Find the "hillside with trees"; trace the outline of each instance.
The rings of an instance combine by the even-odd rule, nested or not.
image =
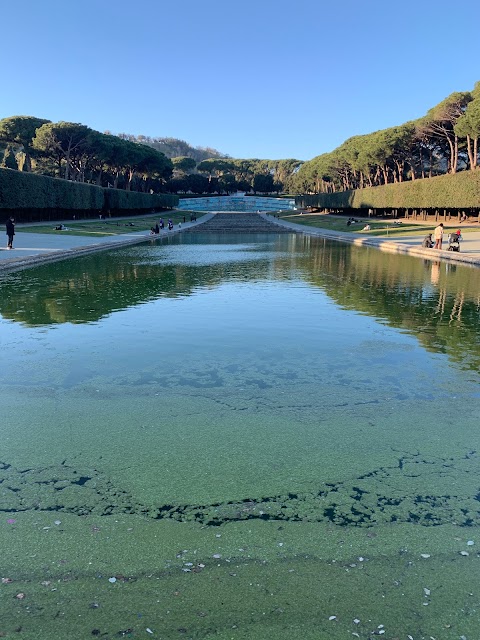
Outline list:
[[[156,150],[162,153],[168,158],[183,157],[187,157],[192,159],[197,163],[209,158],[227,158],[228,156],[215,149],[208,147],[193,147],[184,140],[168,137],[152,137],[141,135],[136,135],[121,133],[117,137],[134,142],[150,146]]]

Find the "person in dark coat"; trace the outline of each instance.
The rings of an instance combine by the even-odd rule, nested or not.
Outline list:
[[[422,243],[422,247],[425,248],[433,248],[434,244],[432,238],[432,234],[430,233],[426,235]]]
[[[7,249],[13,249],[13,237],[15,234],[15,221],[13,216],[11,216],[6,222],[6,234],[8,239],[7,244]]]

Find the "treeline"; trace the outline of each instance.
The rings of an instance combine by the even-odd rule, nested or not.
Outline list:
[[[217,158],[210,158],[198,163],[187,157],[172,158],[174,170],[173,178],[167,182],[166,189],[173,193],[216,194],[229,194],[238,191],[266,194],[270,194],[290,191],[293,179],[302,162],[295,159],[273,160]]]
[[[329,193],[404,182],[467,170],[475,170],[478,166],[479,155],[478,140],[480,136],[480,82],[476,82],[473,91],[453,93],[427,112],[425,116],[415,121],[369,134],[350,138],[332,152],[320,155],[303,164],[295,175],[292,187],[297,193]]]
[[[171,138],[154,138],[124,134],[101,133],[82,124],[66,122],[56,123],[30,116],[13,116],[0,120],[0,143],[3,147],[3,152],[0,156],[0,167],[65,179],[71,181],[146,193],[228,194],[239,190],[254,193],[276,193],[291,189],[293,176],[302,163],[295,159],[277,160],[262,160],[258,159],[240,160],[223,157],[216,149],[204,148],[195,149],[183,141]],[[183,153],[171,158],[164,153]]]
[[[117,188],[148,193],[165,191],[165,183],[172,176],[173,168],[172,161],[162,153],[147,145],[134,142],[109,134],[103,134],[82,124],[66,122],[53,123],[49,121],[29,116],[14,116],[0,120],[0,141],[6,145],[0,167],[67,179],[74,182],[94,184],[98,186]]]

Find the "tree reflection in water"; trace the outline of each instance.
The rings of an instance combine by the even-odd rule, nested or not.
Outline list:
[[[229,281],[290,280],[301,279],[314,287],[318,287],[340,306],[374,317],[387,324],[414,334],[426,349],[447,354],[463,367],[478,370],[480,363],[479,319],[480,301],[477,269],[381,252],[377,250],[305,236],[200,235],[170,238],[166,244],[146,245],[95,254],[86,257],[50,264],[0,277],[0,310],[2,317],[31,326],[45,326],[62,323],[80,323],[95,322],[114,312],[164,297],[190,296],[203,288],[212,288]],[[205,245],[208,249],[200,260],[192,251]]]

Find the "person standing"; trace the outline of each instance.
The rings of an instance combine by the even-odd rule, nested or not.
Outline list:
[[[13,249],[13,238],[15,234],[15,221],[13,216],[9,216],[11,217],[6,221],[6,225],[7,245],[7,249]]]
[[[434,233],[435,242],[434,249],[442,249],[443,235],[444,232],[443,223],[441,223],[435,228]]]

